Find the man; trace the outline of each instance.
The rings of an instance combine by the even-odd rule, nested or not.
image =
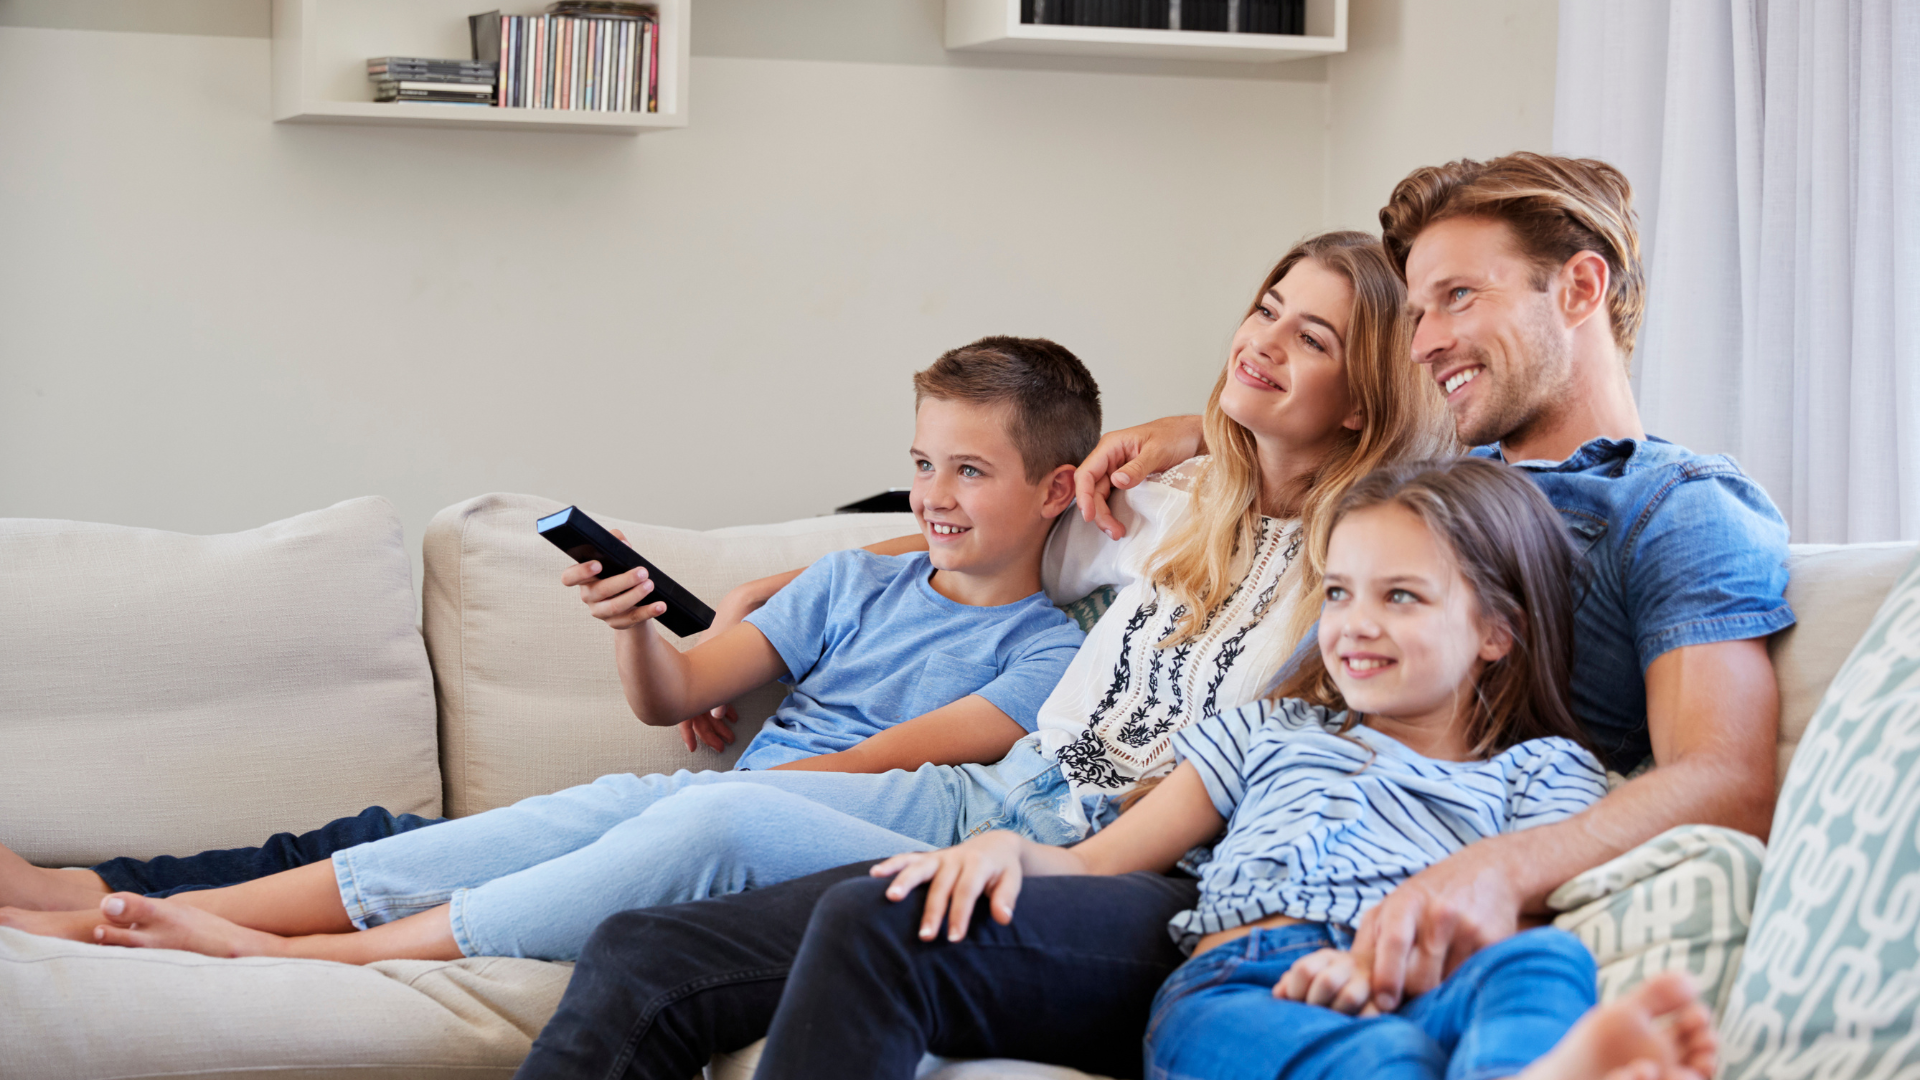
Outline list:
[[[1794,621],[1784,600],[1786,528],[1768,497],[1726,458],[1701,456],[1646,436],[1630,393],[1626,365],[1641,318],[1643,285],[1628,182],[1604,163],[1519,154],[1416,171],[1399,185],[1381,216],[1387,245],[1408,280],[1415,357],[1445,394],[1462,442],[1526,470],[1562,513],[1591,566],[1576,618],[1575,712],[1616,770],[1629,771],[1650,755],[1655,764],[1570,821],[1475,844],[1410,879],[1363,919],[1353,947],[1357,970],[1371,971],[1372,1004],[1385,1011],[1430,988],[1473,952],[1546,915],[1545,897],[1562,882],[1684,822],[1714,823],[1765,836],[1771,815],[1778,700],[1764,639]],[[1107,1071],[1137,1068],[1137,1035],[1170,951],[1163,921],[1192,902],[1190,889],[1154,884],[1162,911],[1138,902],[1142,932],[1111,941],[1079,941],[1068,918],[1051,922],[1033,910],[1103,901],[1069,878],[1029,881],[1013,926],[980,922],[964,942],[918,942],[919,903],[888,904],[878,882],[843,882],[814,917],[802,952],[793,921],[834,884],[864,875],[852,867],[724,902],[618,915],[596,932],[562,1006],[521,1075],[561,1075],[558,1063],[632,1062],[639,1076],[651,1041],[676,1041],[688,1056],[739,1044],[765,1017],[799,950],[798,980],[810,962],[860,963],[880,992],[873,1002],[788,994],[773,1025],[868,1061],[877,1044],[904,1038],[946,1055],[1032,1057]],[[1107,437],[1078,475],[1082,510],[1118,532],[1103,502],[1107,481],[1123,488],[1200,450],[1197,419],[1179,417]],[[720,943],[713,928],[750,922],[764,915],[753,938]],[[1063,1028],[1058,1003],[1069,1000],[1073,1017],[1104,1016],[1085,1030]]]

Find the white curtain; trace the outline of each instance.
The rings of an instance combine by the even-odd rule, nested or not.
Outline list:
[[[1634,357],[1634,384],[1647,430],[1702,452],[1729,453],[1770,492],[1800,542],[1850,542],[1920,538],[1920,0],[1561,0],[1554,140],[1556,152],[1605,159],[1623,169],[1635,186],[1649,280],[1648,314]]]

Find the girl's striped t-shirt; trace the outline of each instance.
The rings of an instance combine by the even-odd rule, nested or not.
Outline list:
[[[1425,758],[1391,737],[1360,724],[1343,735],[1335,733],[1348,715],[1296,700],[1260,701],[1206,718],[1174,735],[1175,755],[1196,767],[1215,807],[1227,821],[1226,831],[1200,866],[1200,905],[1171,919],[1172,936],[1188,951],[1204,935],[1276,915],[1351,925],[1404,880],[1478,839],[1565,819],[1597,801],[1607,790],[1606,772],[1592,754],[1564,737],[1529,740],[1484,761],[1454,762]]]

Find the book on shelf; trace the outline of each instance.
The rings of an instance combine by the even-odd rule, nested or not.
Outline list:
[[[369,78],[420,79],[452,82],[493,84],[497,73],[497,60],[442,59],[388,56],[371,58],[366,62]]]
[[[659,25],[654,6],[608,0],[563,0],[539,15],[504,15],[497,11],[469,17],[475,60],[494,60],[498,68],[496,104],[505,107],[620,112],[654,112],[658,111]]]
[[[465,98],[476,97],[490,101],[494,92],[491,84],[448,83],[425,80],[400,80],[378,79],[374,81],[376,91],[425,92],[443,94]]]
[[[496,61],[450,60],[418,58],[378,57],[367,61],[368,78],[373,84],[376,102],[404,101],[443,104],[492,105],[496,94]]]
[[[1021,0],[1021,21],[1034,24],[1296,35],[1306,34],[1306,0]]]

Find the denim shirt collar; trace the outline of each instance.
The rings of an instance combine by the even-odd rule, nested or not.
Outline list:
[[[1639,439],[1630,438],[1618,439],[1598,437],[1584,443],[1565,459],[1557,462],[1546,459],[1508,460],[1502,443],[1489,444],[1476,450],[1503,463],[1540,472],[1576,472],[1588,470],[1608,461],[1625,460],[1633,456],[1642,442],[1666,445],[1672,445],[1665,440],[1649,435]]]

